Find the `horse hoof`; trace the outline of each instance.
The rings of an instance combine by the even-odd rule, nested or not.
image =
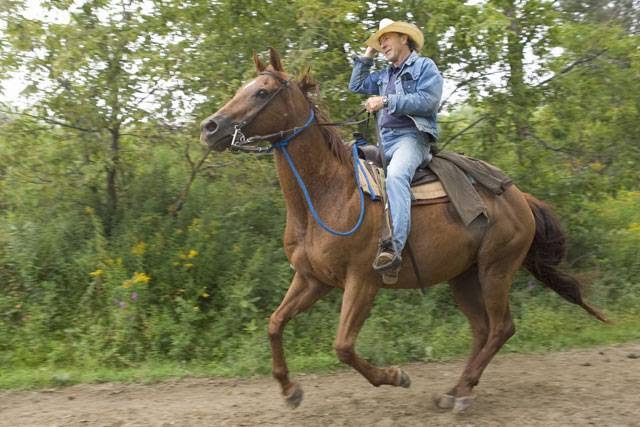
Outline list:
[[[453,413],[456,414],[460,414],[464,413],[467,409],[471,407],[476,397],[472,396],[464,396],[466,397],[455,398],[455,402],[453,408]]]
[[[440,409],[450,409],[454,408],[455,401],[455,397],[453,395],[447,394],[440,394],[442,395],[437,395],[433,396],[433,401],[436,406]]]
[[[304,394],[301,386],[296,383],[294,383],[289,392],[289,393],[285,395],[285,402],[287,406],[291,409],[295,409],[299,406],[303,399]]]
[[[408,374],[403,370],[399,368],[396,368],[398,372],[397,373],[397,384],[395,385],[405,388],[409,388],[411,384],[411,380]]]

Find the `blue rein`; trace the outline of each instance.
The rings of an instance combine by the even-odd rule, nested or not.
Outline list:
[[[311,107],[309,116],[304,126],[295,130],[291,135],[279,141],[272,144],[272,148],[277,148],[282,152],[303,194],[309,209],[314,219],[320,227],[332,234],[338,236],[351,236],[359,229],[363,222],[365,211],[365,203],[364,192],[360,185],[358,170],[363,167],[358,160],[357,149],[357,144],[353,144],[352,149],[352,153],[354,165],[354,171],[356,187],[359,191],[360,201],[360,211],[358,219],[355,225],[348,231],[338,231],[331,228],[322,221],[312,202],[309,192],[292,159],[287,149],[290,142],[298,135],[311,126],[315,118],[314,110]],[[375,196],[373,193],[372,200]]]

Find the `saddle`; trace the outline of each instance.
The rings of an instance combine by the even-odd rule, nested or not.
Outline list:
[[[488,217],[487,209],[479,193],[480,187],[493,195],[500,195],[512,184],[512,180],[499,169],[483,161],[457,153],[441,151],[435,154],[428,165],[421,165],[416,172],[411,184],[413,196],[412,204],[427,204],[451,202],[462,223],[467,226],[479,216]],[[358,152],[362,159],[361,161],[370,176],[375,177],[383,175],[381,171],[382,164],[378,148],[372,144],[363,143],[361,139],[357,146]],[[366,178],[360,180],[364,191],[371,194],[372,186]],[[385,181],[383,179],[373,179],[374,184]]]
[[[370,144],[362,144],[357,146],[358,153],[360,158],[379,168],[383,167],[380,151],[377,146]],[[428,163],[425,161],[418,167],[411,183],[411,187],[414,187],[439,180],[438,176],[429,168]]]

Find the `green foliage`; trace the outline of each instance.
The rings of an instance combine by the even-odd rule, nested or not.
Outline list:
[[[29,85],[24,95],[32,103],[13,110],[3,106],[0,122],[0,387],[163,377],[170,375],[248,375],[269,373],[270,354],[266,331],[267,318],[283,297],[293,274],[281,246],[285,212],[272,160],[227,154],[210,157],[199,171],[194,166],[202,151],[197,143],[198,122],[221,106],[254,71],[250,53],[272,46],[280,50],[292,75],[309,65],[320,84],[320,99],[338,120],[357,111],[363,99],[346,91],[350,70],[349,56],[358,51],[380,18],[409,19],[425,29],[426,43],[422,53],[434,58],[447,79],[463,97],[449,100],[441,116],[444,142],[452,149],[491,161],[513,176],[519,187],[554,205],[570,234],[569,266],[587,283],[591,299],[618,323],[604,327],[522,274],[514,287],[511,304],[519,333],[507,344],[506,351],[534,351],[638,339],[640,212],[637,165],[640,160],[640,112],[637,15],[625,2],[595,2],[589,11],[578,1],[490,1],[475,5],[457,1],[282,1],[133,1],[123,5],[108,0],[76,2],[50,0],[42,5],[69,18],[52,21],[26,16],[26,1],[3,2],[0,8],[0,79],[21,72]],[[420,295],[418,291],[381,292],[358,341],[358,350],[377,364],[439,360],[467,354],[470,332],[445,285]],[[308,313],[301,314],[285,328],[285,345],[292,370],[332,369],[341,366],[333,351],[341,294],[337,290]],[[182,193],[186,204],[175,209]]]

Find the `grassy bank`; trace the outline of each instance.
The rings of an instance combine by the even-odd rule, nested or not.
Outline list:
[[[470,344],[470,335],[466,320],[452,307],[441,302],[449,297],[447,286],[441,286],[428,291],[423,297],[416,291],[400,292],[382,292],[372,314],[362,331],[358,343],[358,351],[376,364],[394,364],[415,361],[444,361],[467,356]],[[238,337],[224,354],[219,354],[214,361],[194,360],[181,362],[157,358],[115,367],[102,365],[99,361],[88,358],[71,366],[60,363],[29,367],[20,365],[1,369],[0,389],[26,389],[65,386],[77,383],[122,382],[151,382],[188,376],[243,377],[269,375],[271,362],[265,324]],[[548,290],[515,290],[512,307],[517,329],[516,335],[501,349],[501,354],[508,352],[524,353],[554,351],[565,349],[614,344],[640,340],[640,316],[632,304],[603,307],[614,324],[606,325],[598,322],[576,307],[566,303]],[[333,300],[319,303],[315,309],[293,321],[286,329],[285,346],[292,375],[303,372],[325,372],[344,368],[333,353],[333,341],[338,321],[339,293]]]

